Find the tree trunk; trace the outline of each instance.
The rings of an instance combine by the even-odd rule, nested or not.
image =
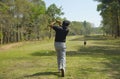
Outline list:
[[[116,22],[116,26],[117,36],[119,37],[120,36],[120,32],[119,19],[119,10],[118,8],[117,15]]]
[[[2,23],[1,25],[1,39],[0,37],[1,41],[1,44],[3,44],[3,34]]]

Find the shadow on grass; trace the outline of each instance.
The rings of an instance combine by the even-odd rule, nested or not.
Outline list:
[[[96,35],[92,36],[85,36],[84,38],[87,40],[104,40],[108,39],[104,36],[100,35]]]
[[[100,56],[109,56],[107,55],[111,56],[109,55],[118,56],[120,55],[120,49],[118,47],[114,47],[102,46],[81,46],[80,45],[79,50],[73,51],[67,51],[66,55],[67,53],[67,56],[79,56],[84,55],[95,56],[99,55]],[[31,55],[34,56],[55,56],[56,55],[56,51],[46,50],[42,51],[37,51],[32,53]]]
[[[107,68],[108,68],[110,69],[105,71],[108,72],[110,78],[115,79],[120,79],[120,64],[119,59],[120,61],[120,56],[118,57],[114,57],[108,60],[110,60],[110,63],[103,63],[105,64]]]
[[[103,36],[97,35],[93,36],[90,36],[80,37],[70,40],[71,41],[84,41],[84,39],[87,40],[106,40],[107,38]]]
[[[105,45],[112,45],[117,46],[115,45],[119,46],[120,49],[120,41],[119,40],[115,41],[112,40],[111,42],[106,40],[107,41],[97,42],[93,42],[94,44]]]
[[[104,70],[100,72],[107,72],[110,76],[110,78],[116,79],[120,79],[120,60],[119,62],[120,58],[120,49],[118,47],[114,47],[102,46],[92,46],[90,47],[79,47],[81,48],[77,51],[79,52],[69,52],[68,51],[69,55],[73,55],[73,53],[74,53],[78,54],[75,56],[80,56],[84,55],[87,56],[85,55],[95,58],[104,58],[108,60],[110,62],[104,62],[104,61],[100,63],[106,64],[104,65],[107,67],[104,67],[108,69],[104,69]]]
[[[89,72],[100,72],[109,74],[110,79],[120,79],[120,51],[119,47],[115,46],[117,47],[102,46],[81,46],[80,45],[79,50],[75,51],[67,51],[67,56],[72,56],[70,57],[74,56],[73,57],[75,56],[80,57],[84,56],[91,57],[94,59],[99,58],[104,58],[108,61],[110,62],[104,62],[106,61],[101,62],[103,61],[99,62],[105,65],[105,68],[101,70],[102,69],[95,70],[97,69],[91,69],[93,68],[89,69],[84,69],[80,71],[83,71],[83,74],[86,74],[86,72],[89,76]]]
[[[56,54],[56,52],[54,51],[49,50],[46,50],[42,51],[37,51],[32,53],[31,55],[34,56],[55,56]]]
[[[104,46],[90,46],[86,47],[80,47],[78,51],[81,52],[87,53],[85,52],[92,54],[97,54],[110,55],[120,55],[120,49],[118,47],[114,47]]]
[[[108,73],[110,78],[116,79],[120,79],[120,61],[119,63],[120,59],[120,49],[116,48],[118,47],[101,46],[82,46],[78,49],[80,50],[72,51],[67,51],[67,53],[66,53],[69,58],[69,56],[73,57],[75,56],[79,57],[86,56],[93,57],[93,59],[96,58],[94,59],[99,58],[104,58],[110,62],[99,62],[102,63],[106,66],[103,70],[97,69],[99,70],[93,69],[83,69],[84,71],[82,72],[83,74],[89,72],[97,72]],[[56,52],[54,51],[49,50],[47,51],[38,51],[31,54],[33,56],[55,56],[56,54]],[[40,72],[38,73],[37,73],[30,75],[25,76],[28,77],[41,76],[48,75],[55,75],[59,76],[60,75],[56,72]],[[89,76],[89,73],[88,74]]]
[[[58,72],[37,72],[39,73],[35,73],[31,75],[27,75],[23,77],[28,77],[26,78],[31,77],[44,76],[51,75],[55,75],[59,77],[60,76]]]

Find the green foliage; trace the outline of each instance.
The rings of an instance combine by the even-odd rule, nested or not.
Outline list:
[[[92,34],[103,34],[103,32],[102,27],[93,27],[91,33]]]
[[[51,22],[57,20],[55,19],[63,20],[68,18],[61,18],[61,15],[65,14],[62,11],[62,7],[57,7],[57,5],[56,4],[52,4],[46,8],[46,5],[44,1],[42,0],[0,0],[0,22],[1,26],[0,30],[2,30],[1,33],[3,36],[3,40],[2,38],[1,43],[6,43],[17,42],[25,40],[36,40],[43,39],[47,37],[51,38],[54,34],[54,33],[55,32],[48,28],[48,26]],[[77,34],[83,35],[87,34],[87,35],[91,34],[92,30],[92,24],[88,22],[86,22],[86,28],[83,24],[83,22],[81,22],[73,21],[72,23],[71,21],[70,31],[69,35],[79,35]],[[107,24],[108,27],[108,23],[107,20],[103,22]],[[107,17],[103,12],[102,16],[103,15]],[[102,9],[101,7],[100,10]],[[110,23],[112,22],[111,20]]]
[[[0,40],[3,36],[1,30],[0,32]]]
[[[93,27],[92,23],[86,22],[72,21],[70,27],[70,35],[87,35],[91,34]]]
[[[68,34],[72,35],[76,35],[81,34],[80,29],[81,31],[82,25],[80,22],[76,21],[72,21],[70,27],[70,33]]]
[[[100,2],[102,2],[97,6],[97,10],[100,11],[100,15],[101,15],[103,19],[102,24],[103,22],[103,31],[107,34],[117,37],[120,37],[120,1],[118,0],[94,0]]]
[[[49,23],[57,18],[61,19],[60,16],[61,15],[63,15],[62,8],[63,7],[59,7],[59,8],[54,4],[50,5],[47,9],[45,3],[43,0],[1,0],[0,3],[0,24],[2,24],[1,29],[2,29],[3,39],[0,41],[3,41],[3,43],[16,42],[24,40],[31,40],[42,39],[48,36],[49,34],[49,29],[46,29]]]
[[[59,9],[55,4],[51,4],[48,8],[46,13],[47,13],[48,16],[53,20],[57,18],[58,16],[63,15],[63,12],[61,10],[61,6]]]
[[[7,10],[8,12],[9,7],[2,2],[0,2],[0,13],[6,13]]]

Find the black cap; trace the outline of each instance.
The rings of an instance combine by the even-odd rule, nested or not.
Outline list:
[[[64,20],[62,24],[64,26],[68,26],[70,23],[70,21],[66,20]]]

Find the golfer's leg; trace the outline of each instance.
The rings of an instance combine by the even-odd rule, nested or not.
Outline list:
[[[60,50],[58,50],[57,53],[57,57],[58,69],[59,71],[61,69],[60,64]]]
[[[66,64],[66,48],[64,48],[61,53],[61,56],[62,68],[63,69],[65,70]]]
[[[60,52],[61,54],[60,49],[59,43],[55,43],[55,49],[57,53],[57,61],[58,67],[58,71],[60,71]]]

